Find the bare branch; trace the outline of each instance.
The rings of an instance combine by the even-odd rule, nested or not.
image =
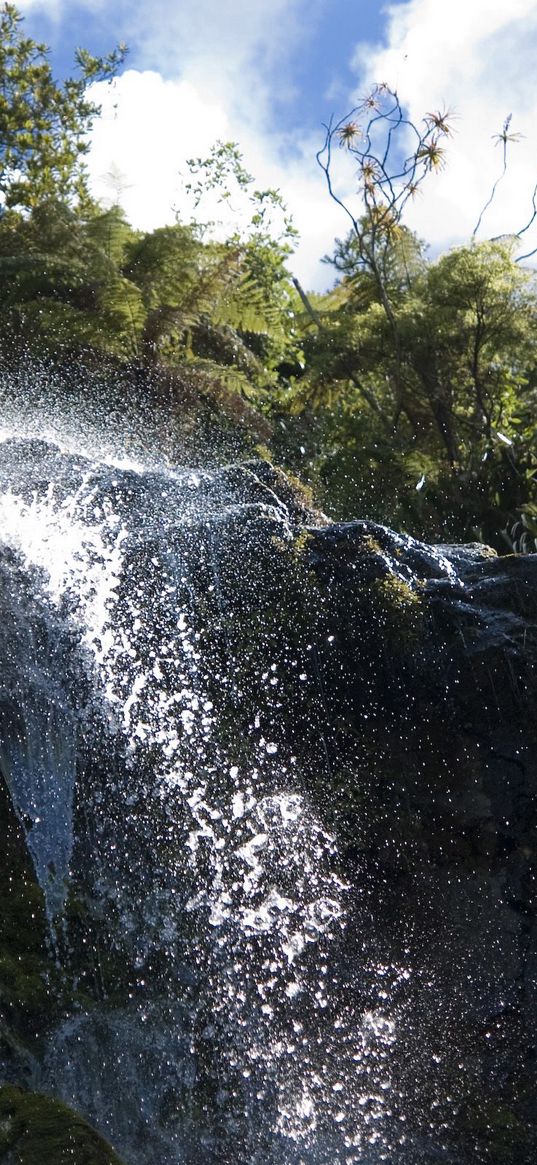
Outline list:
[[[481,224],[483,217],[493,201],[498,187],[505,175],[507,170],[508,152],[508,144],[517,142],[521,139],[522,135],[518,133],[509,133],[509,129],[512,118],[511,112],[506,119],[500,133],[493,135],[493,140],[502,146],[502,161],[503,159],[502,171],[494,183],[489,197],[481,211],[471,237],[475,238]]]
[[[431,172],[443,168],[445,150],[441,140],[450,133],[450,112],[444,111],[425,115],[420,127],[406,117],[397,93],[386,85],[377,85],[368,96],[342,119],[325,127],[326,133],[324,144],[316,158],[325,175],[330,196],[345,212],[351,223],[361,263],[373,278],[377,293],[389,327],[393,343],[394,367],[391,376],[394,405],[392,425],[395,430],[401,412],[405,411],[406,388],[401,327],[396,301],[387,273],[387,252],[401,232],[401,219],[405,206]],[[344,146],[355,164],[358,180],[358,210],[355,214],[346,199],[335,190],[332,162],[332,144],[334,139]],[[413,148],[407,154],[408,146],[408,137],[413,138]],[[367,399],[364,386],[359,384],[362,395]]]
[[[518,231],[515,237],[520,238],[530,229],[537,217],[537,184],[536,182],[532,194],[532,213],[526,225]],[[537,246],[530,251],[517,257],[515,261],[518,263],[532,256],[537,253]]]
[[[323,146],[317,154],[317,160],[325,175],[330,196],[348,214],[354,234],[359,238],[362,231],[361,220],[364,211],[368,230],[373,227],[373,246],[379,239],[382,229],[389,231],[397,227],[409,198],[413,197],[430,172],[443,168],[445,152],[441,139],[450,135],[452,112],[446,109],[426,114],[420,126],[406,117],[396,91],[384,84],[375,86],[369,95],[336,123],[332,118],[328,125]],[[336,138],[355,162],[362,205],[360,214],[355,214],[346,198],[338,193],[334,186],[332,159],[332,144]],[[410,135],[414,140],[414,149],[401,160],[400,145]]]

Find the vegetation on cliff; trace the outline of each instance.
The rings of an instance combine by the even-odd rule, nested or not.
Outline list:
[[[103,60],[79,50],[77,76],[57,85],[44,47],[26,38],[18,11],[7,3],[2,8],[0,159],[0,357],[8,365],[30,354],[49,361],[82,358],[94,366],[114,366],[164,382],[173,425],[184,424],[185,385],[190,410],[208,405],[235,427],[246,449],[262,442],[267,453],[313,486],[317,502],[336,517],[363,515],[429,538],[478,538],[509,549],[509,533],[518,520],[527,543],[515,538],[515,549],[533,549],[532,516],[537,508],[535,286],[534,272],[518,265],[514,237],[469,242],[434,260],[403,222],[404,207],[429,175],[443,166],[450,130],[448,113],[427,114],[420,128],[405,120],[397,95],[380,86],[353,115],[329,129],[319,157],[331,185],[330,150],[341,146],[355,161],[361,185],[356,208],[343,205],[352,228],[330,257],[337,283],[326,295],[305,294],[288,272],[293,231],[277,190],[257,190],[234,143],[217,143],[209,158],[191,160],[189,187],[195,207],[203,206],[204,190],[218,190],[224,203],[237,189],[250,205],[250,225],[222,240],[205,224],[178,221],[150,232],[135,231],[118,205],[100,206],[90,196],[83,163],[89,127],[98,110],[87,94],[94,78],[112,77],[123,59],[123,46]],[[401,127],[417,137],[404,164],[382,149],[379,133],[393,146]],[[504,126],[504,154],[510,136]]]

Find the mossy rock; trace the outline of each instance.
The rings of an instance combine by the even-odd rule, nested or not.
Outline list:
[[[102,1137],[89,1126],[85,1120],[60,1101],[38,1094],[24,1091],[14,1086],[4,1086],[0,1091],[0,1161],[8,1165],[123,1165],[120,1159]]]
[[[416,644],[422,636],[424,624],[424,609],[422,596],[405,581],[390,573],[384,578],[376,580],[371,584],[371,593],[373,600],[373,610],[384,635],[388,632],[402,647]]]

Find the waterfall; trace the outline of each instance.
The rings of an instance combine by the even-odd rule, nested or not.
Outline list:
[[[52,928],[64,906],[72,844],[73,804],[76,768],[76,723],[68,693],[61,683],[65,635],[44,605],[40,608],[17,559],[4,553],[0,567],[1,609],[2,677],[0,683],[0,770],[12,797],[14,808],[22,823],[38,880],[44,894],[49,922]]]
[[[65,984],[84,985],[83,996],[51,1032],[40,1085],[85,1112],[132,1163],[233,1160],[239,1162],[363,1161],[369,1145],[383,1161],[395,1021],[382,1000],[363,1006],[363,984],[343,991],[335,969],[344,940],[349,888],[340,870],[336,842],[304,788],[296,757],[282,744],[281,693],[291,676],[296,689],[316,690],[308,643],[291,658],[278,658],[274,633],[266,636],[261,669],[252,643],[249,693],[235,655],[241,612],[233,611],[232,592],[263,585],[253,553],[261,537],[292,545],[290,511],[252,469],[217,473],[149,467],[62,450],[57,443],[4,433],[0,474],[0,526],[8,667],[2,679],[2,770],[20,819],[51,924],[71,926],[66,890],[85,902],[94,931],[91,973],[71,937],[63,946]],[[319,727],[310,724],[323,766]]]
[[[526,1019],[534,1010],[530,884],[531,678],[525,652],[534,632],[525,617],[532,591],[514,559],[516,610],[505,609],[505,568],[480,548],[430,548],[369,523],[316,526],[284,478],[262,462],[208,469],[171,467],[91,441],[84,449],[56,428],[45,438],[21,424],[3,431],[0,447],[0,772],[42,899],[47,936],[26,967],[24,937],[15,933],[12,965],[20,966],[31,1019],[15,1009],[2,1071],[7,1080],[32,1085],[84,1113],[130,1165],[431,1165],[510,1160],[490,1113],[495,1106],[523,1146],[518,1159],[526,1165],[527,1101],[517,1091]],[[46,991],[47,1007],[31,1011],[35,991]],[[15,887],[25,860],[20,855],[8,877]]]

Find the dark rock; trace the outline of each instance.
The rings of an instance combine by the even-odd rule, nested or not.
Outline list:
[[[0,1089],[0,1161],[15,1162],[19,1165],[61,1165],[71,1161],[77,1165],[121,1165],[121,1161],[104,1139],[91,1128],[81,1117],[59,1101],[11,1086],[5,1086]]]
[[[323,1164],[346,1151],[326,1095],[357,1070],[353,1040],[377,1041],[361,1083],[364,1104],[389,1070],[390,1124],[379,1158],[410,1165],[443,1160],[458,1165],[532,1165],[536,1158],[537,848],[537,556],[498,558],[484,547],[430,547],[371,522],[324,525],[297,488],[266,462],[172,475],[113,470],[74,458],[61,472],[60,497],[69,496],[89,472],[92,508],[109,501],[126,529],[113,594],[126,674],[114,679],[116,701],[132,707],[131,657],[146,677],[138,692],[140,738],[133,763],[115,722],[103,724],[85,691],[85,655],[72,652],[80,732],[70,884],[60,936],[48,934],[42,896],[24,843],[30,815],[14,812],[5,779],[0,806],[5,843],[2,871],[7,915],[0,927],[0,983],[4,1080],[22,1084],[42,1070],[46,1088],[72,1100],[104,1130],[121,1125],[122,1088],[129,1090],[119,1148],[139,1161],[296,1162],[303,1148],[273,1135],[281,1097],[302,1085],[301,1051],[285,1052],[289,1032],[300,1031],[311,1080],[323,1081],[321,1139],[312,1151]],[[307,916],[300,992],[293,995],[295,967],[268,927],[242,931],[236,919],[268,912],[274,886],[283,899],[301,884],[303,833],[291,853],[280,810],[272,803],[281,790],[305,804],[314,822],[308,870],[316,895],[305,911],[328,906],[322,878],[335,877],[347,896],[346,923],[319,938],[314,912]],[[0,1091],[6,1156],[34,1165],[35,1145],[28,1115],[32,1093]],[[22,479],[37,459],[36,481],[43,483],[59,458],[36,442],[19,468]],[[180,703],[188,687],[211,712],[209,729]],[[152,718],[175,731],[173,745],[143,735]],[[237,771],[248,774],[253,807],[249,819],[235,783]],[[211,895],[224,889],[233,908],[214,919]],[[74,1118],[58,1104],[49,1121],[61,1133]],[[267,1086],[266,1058],[277,1046],[282,1058]],[[385,1006],[398,1032],[382,1045]],[[160,776],[169,755],[178,760],[168,787]],[[5,478],[18,471],[15,450],[6,450]],[[273,845],[258,866],[247,845]],[[189,637],[178,643],[178,611],[185,610]],[[200,775],[194,796],[185,784],[190,766]],[[379,1014],[379,1032],[364,1034],[360,1026]],[[77,599],[68,595],[62,610],[67,623]],[[116,1160],[101,1147],[92,1165]],[[104,1096],[94,1084],[103,1057]],[[319,1007],[321,970],[330,986]],[[347,1046],[338,1032],[345,1016]]]

